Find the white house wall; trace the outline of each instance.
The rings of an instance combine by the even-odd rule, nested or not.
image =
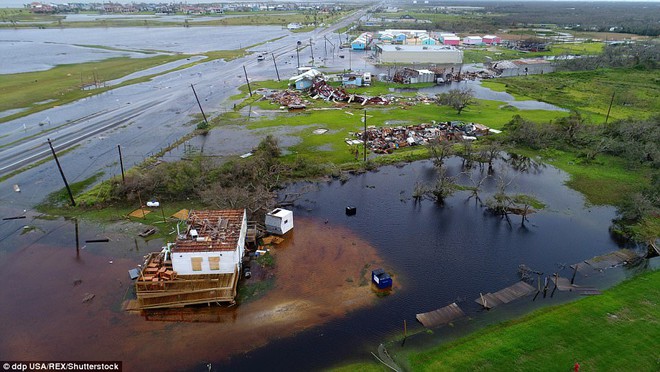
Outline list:
[[[176,252],[172,254],[172,263],[174,271],[176,271],[178,275],[190,275],[215,274],[234,273],[236,266],[241,260],[237,257],[241,257],[243,252],[241,249],[240,256],[237,256],[237,251],[193,252]],[[202,271],[193,271],[192,264],[192,257],[201,257],[202,259],[201,265]],[[209,257],[220,257],[219,266],[219,270],[210,270]]]

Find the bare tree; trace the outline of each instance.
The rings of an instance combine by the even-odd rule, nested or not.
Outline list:
[[[445,199],[453,194],[456,190],[456,177],[451,177],[446,174],[446,170],[443,166],[439,171],[439,173],[434,186],[430,191],[430,192],[433,197],[438,203],[443,204]]]
[[[445,139],[436,138],[429,141],[428,146],[428,150],[433,159],[434,165],[437,167],[442,167],[446,158],[453,156],[455,152],[453,147],[453,143]]]
[[[468,195],[468,200],[474,197],[475,198],[475,202],[482,203],[482,201],[479,195],[482,186],[485,181],[489,176],[489,174],[485,174],[487,175],[481,177],[477,180],[474,179],[473,174],[474,173],[469,173],[468,176],[472,184],[471,188],[470,186],[471,192],[469,196]]]

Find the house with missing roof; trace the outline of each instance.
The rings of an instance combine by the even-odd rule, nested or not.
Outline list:
[[[218,302],[235,302],[238,280],[241,274],[246,242],[255,233],[248,228],[247,214],[243,208],[233,210],[218,210],[188,211],[185,231],[179,233],[175,242],[167,245],[162,251],[149,254],[137,276],[135,284],[137,299],[136,309],[147,309],[177,307],[196,304],[208,304]]]

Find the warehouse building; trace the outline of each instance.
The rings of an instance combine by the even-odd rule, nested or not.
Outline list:
[[[448,64],[461,64],[463,60],[463,52],[451,46],[441,45],[397,45],[377,44],[375,47],[375,58],[380,63],[393,63]]]

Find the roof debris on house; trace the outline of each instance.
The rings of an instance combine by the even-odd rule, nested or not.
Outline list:
[[[188,227],[185,235],[179,237],[172,252],[191,252],[202,251],[206,252],[213,251],[235,250],[238,242],[243,218],[243,210],[206,210],[204,211],[190,211],[187,223]]]

